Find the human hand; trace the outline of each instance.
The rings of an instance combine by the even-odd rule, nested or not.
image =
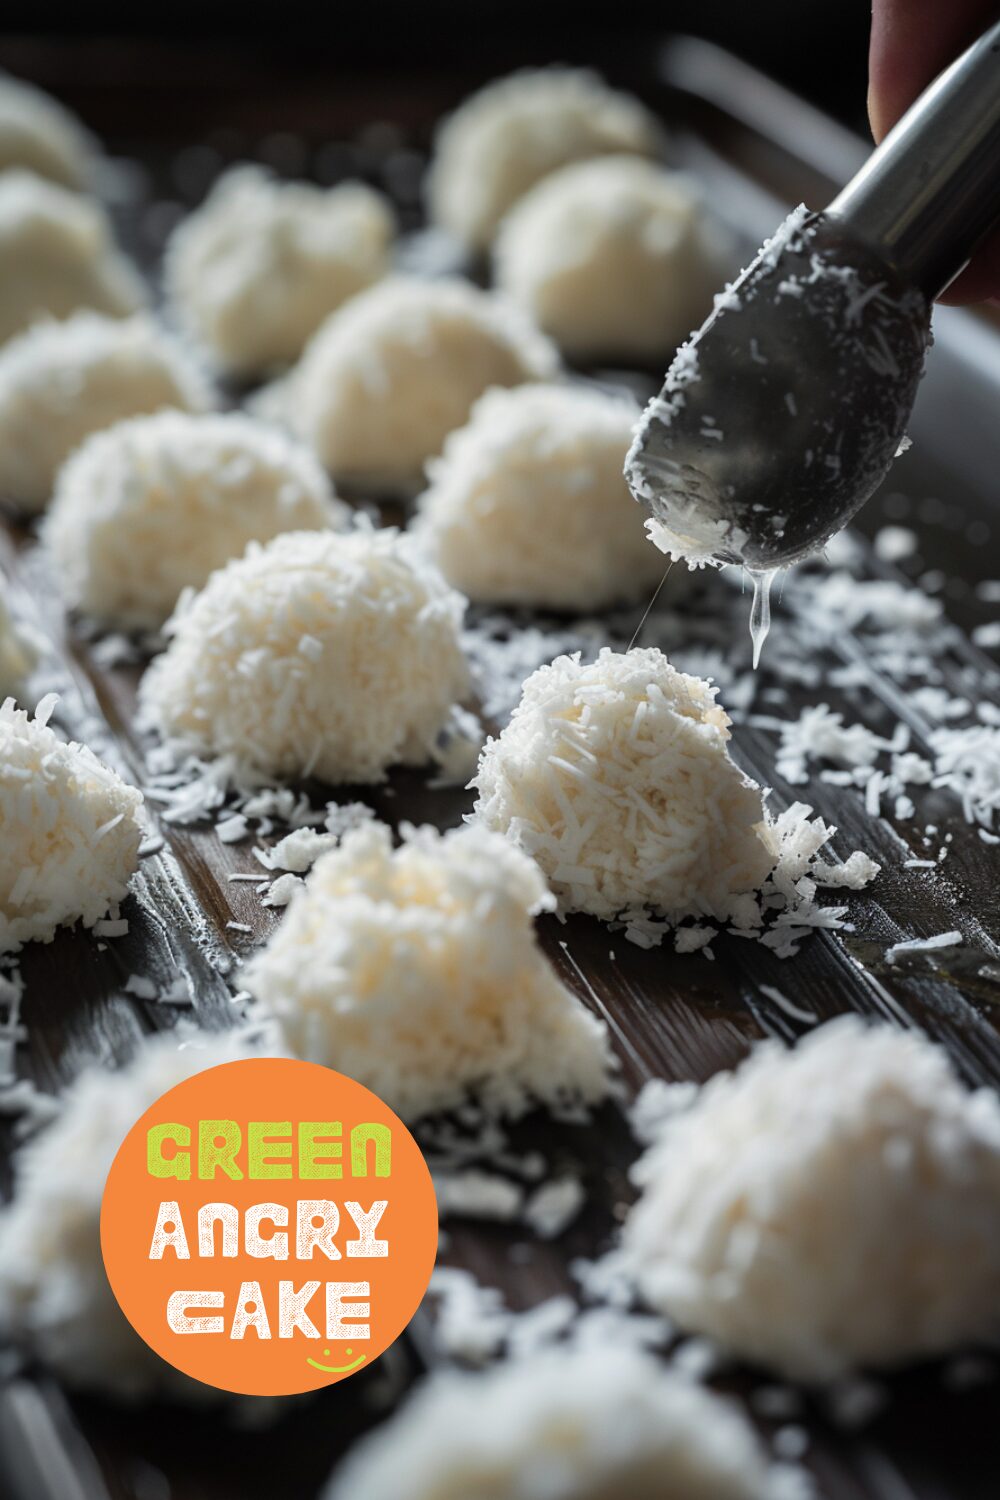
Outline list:
[[[1000,3],[990,0],[873,0],[869,72],[868,111],[874,138],[879,143],[922,90],[1000,15]],[[965,303],[1000,298],[1000,231],[995,231],[978,250],[968,266],[938,300],[950,303]]]

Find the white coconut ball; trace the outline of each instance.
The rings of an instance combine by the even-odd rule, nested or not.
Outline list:
[[[134,313],[147,300],[138,272],[114,244],[110,223],[104,211],[94,202],[24,171],[0,173],[0,344],[44,318],[65,318],[82,307],[119,317]]]
[[[426,279],[393,276],[351,300],[325,323],[307,348],[289,382],[290,420],[337,478],[362,488],[408,492],[419,488],[426,459],[439,452],[448,433],[464,423],[475,400],[490,386],[510,386],[555,375],[559,361],[554,348],[515,307],[456,278]]]
[[[428,201],[432,219],[473,250],[487,249],[501,220],[516,201],[546,175],[567,164],[607,153],[632,152],[653,157],[662,149],[662,132],[651,113],[633,96],[613,90],[598,74],[588,70],[553,67],[521,71],[491,83],[466,100],[438,129],[428,180]]]
[[[25,680],[35,663],[36,655],[33,645],[12,619],[2,596],[0,594],[0,702],[21,696]],[[0,572],[0,587],[4,576]]]
[[[243,982],[281,1027],[289,1047],[300,1057],[341,1071],[370,1087],[405,1119],[460,1106],[471,1092],[490,1113],[517,1117],[535,1103],[594,1103],[607,1093],[610,1056],[605,1029],[560,982],[537,944],[531,916],[556,905],[535,865],[501,838],[482,829],[463,827],[442,835],[430,827],[411,832],[398,851],[385,824],[369,824],[346,835],[340,848],[321,857],[267,946],[244,971]]]
[[[569,358],[579,361],[609,360],[668,363],[678,345],[705,320],[722,275],[722,260],[701,200],[688,179],[637,158],[614,156],[577,164],[550,175],[522,199],[503,222],[496,243],[497,286],[523,307]]]
[[[15,951],[28,941],[49,942],[59,926],[93,926],[124,898],[138,862],[138,850],[143,837],[140,819],[142,796],[84,746],[60,740],[47,724],[56,699],[43,699],[33,718],[8,699],[0,707],[0,930],[0,952]]]
[[[94,1064],[83,1069],[62,1097],[58,1118],[20,1150],[15,1160],[15,1189],[12,1203],[0,1211],[0,1330],[5,1340],[23,1348],[72,1387],[104,1390],[131,1402],[165,1388],[172,1395],[199,1402],[218,1398],[213,1388],[178,1373],[149,1348],[129,1324],[114,1297],[104,1268],[100,1239],[101,1204],[107,1174],[125,1136],[138,1119],[164,1092],[201,1070],[249,1055],[237,1038],[185,1032],[182,1046],[173,1032],[146,1040],[129,1064],[114,1071]]]
[[[500,831],[538,862],[564,910],[588,912],[605,919],[650,910],[674,923],[692,914],[727,920],[740,910],[740,899],[760,887],[777,861],[765,824],[761,790],[728,758],[729,721],[708,682],[676,671],[657,648],[619,653],[605,647],[593,663],[583,665],[578,656],[563,656],[529,676],[508,726],[484,747],[478,768],[476,815],[485,826]]]
[[[165,268],[168,292],[184,324],[210,351],[221,368],[238,375],[253,376],[296,359],[315,330],[341,304],[386,273],[394,227],[392,210],[382,194],[358,182],[323,190],[307,183],[282,183],[258,167],[242,165],[221,177],[205,203],[177,228],[168,246]]]
[[[475,404],[468,424],[448,436],[442,456],[428,463],[429,487],[420,500],[420,517],[415,530],[449,581],[474,601],[555,609],[592,610],[652,593],[663,576],[664,562],[648,544],[643,525],[645,513],[635,504],[621,472],[638,411],[632,400],[583,387],[531,384],[487,393]]]
[[[171,644],[146,674],[140,691],[145,715],[165,736],[185,741],[198,750],[231,756],[240,767],[270,776],[313,775],[328,783],[380,781],[391,764],[427,761],[454,705],[469,691],[469,673],[458,639],[465,603],[421,556],[411,540],[394,531],[358,529],[348,533],[290,532],[262,547],[252,543],[245,556],[213,574],[201,594],[183,596],[168,627]]]
[[[737,1354],[797,1379],[826,1382],[859,1367],[882,1367],[946,1353],[968,1341],[990,1339],[1000,1329],[1000,1103],[992,1090],[969,1091],[960,1081],[944,1051],[917,1033],[867,1027],[858,1017],[832,1021],[800,1041],[792,1052],[772,1041],[761,1046],[733,1073],[720,1074],[701,1089],[689,1111],[670,1116],[634,1175],[644,1191],[627,1222],[623,1243],[646,1300],[686,1327],[706,1334]]]
[[[813,1490],[800,1470],[771,1463],[754,1431],[734,1405],[670,1370],[644,1350],[615,1347],[549,1350],[506,1362],[484,1373],[441,1371],[425,1380],[392,1418],[355,1447],[324,1492],[323,1500],[616,1500],[807,1500]]]
[[[49,501],[58,470],[70,454],[89,435],[127,417],[168,407],[198,411],[212,405],[212,390],[183,347],[145,315],[116,320],[90,312],[79,312],[64,321],[38,324],[0,349],[0,496],[26,511],[41,511]]]
[[[79,188],[87,185],[97,153],[97,144],[76,117],[53,97],[32,85],[0,72],[0,173],[18,167],[67,187]]]
[[[123,422],[90,437],[62,469],[44,531],[66,604],[123,627],[159,626],[173,610],[183,589],[201,587],[213,571],[244,552],[250,541],[267,541],[285,531],[314,530],[345,523],[350,512],[335,500],[326,474],[308,448],[283,433],[240,414],[198,415],[169,411]]]

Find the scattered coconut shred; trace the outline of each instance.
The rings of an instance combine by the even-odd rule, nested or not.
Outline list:
[[[372,1089],[406,1120],[461,1106],[472,1095],[489,1114],[516,1118],[537,1102],[558,1107],[594,1103],[608,1095],[612,1065],[606,1030],[559,981],[537,944],[531,916],[555,905],[535,864],[502,839],[479,828],[461,828],[442,835],[433,829],[404,829],[404,844],[394,852],[389,828],[373,822],[346,834],[340,847],[319,860],[265,949],[243,970],[243,981],[265,1016],[276,1021],[296,1056],[343,1071]]]
[[[652,1146],[632,1172],[643,1193],[624,1224],[623,1260],[650,1307],[737,1355],[796,1379],[826,1384],[863,1367],[881,1368],[942,1354],[997,1335],[1000,1300],[1000,1103],[992,1089],[967,1090],[943,1049],[917,1033],[870,1026],[848,1015],[807,1034],[792,1051],[773,1041],[762,1043],[740,1067],[650,1106],[646,1112]]]
[[[660,1500],[671,1494],[690,1500],[808,1500],[814,1491],[804,1473],[790,1466],[772,1463],[752,1427],[733,1405],[639,1351],[612,1347],[531,1354],[482,1373],[439,1372],[424,1381],[396,1415],[357,1445],[324,1492],[324,1500],[342,1500],[361,1495],[366,1500],[497,1500],[604,1500],[625,1495],[631,1500]]]
[[[118,922],[117,904],[124,898],[137,864],[143,830],[140,822],[141,792],[127,785],[85,746],[60,740],[47,724],[57,700],[53,694],[40,701],[32,718],[9,698],[0,707],[0,840],[5,854],[0,864],[0,953],[16,951],[27,941],[51,942],[58,927],[78,922],[112,936]]]
[[[503,833],[539,863],[564,911],[583,911],[626,926],[626,935],[640,946],[653,946],[686,918],[712,918],[740,936],[757,937],[781,957],[796,953],[799,940],[813,927],[843,928],[846,908],[815,905],[818,880],[859,888],[878,868],[857,855],[845,865],[815,867],[815,856],[835,832],[798,802],[774,820],[765,811],[761,789],[740,771],[728,755],[729,721],[708,682],[676,671],[656,648],[617,653],[605,647],[590,665],[571,655],[539,669],[525,682],[521,701],[499,738],[488,740],[479,762],[476,818],[486,826]],[[697,924],[676,932],[678,951],[707,948],[715,931]]]
[[[100,1209],[106,1177],[118,1148],[131,1126],[163,1093],[198,1071],[251,1054],[249,1044],[236,1032],[223,1036],[173,1032],[145,1040],[129,1064],[113,1070],[97,1065],[86,1066],[62,1096],[55,1120],[15,1156],[15,1192],[11,1204],[0,1211],[0,1334],[75,1388],[98,1389],[132,1401],[159,1389],[193,1402],[219,1399],[212,1387],[179,1374],[149,1349],[125,1319],[107,1281],[100,1246]]]

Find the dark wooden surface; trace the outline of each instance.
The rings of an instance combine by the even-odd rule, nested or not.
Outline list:
[[[871,820],[860,793],[812,779],[807,787],[787,786],[774,773],[774,734],[742,721],[734,739],[740,763],[773,789],[774,807],[803,799],[840,828],[837,852],[863,847],[886,865],[876,885],[850,900],[851,934],[817,933],[786,963],[754,943],[721,936],[713,945],[715,962],[663,948],[644,952],[586,918],[541,923],[543,943],[563,978],[611,1027],[630,1094],[648,1077],[701,1080],[739,1060],[758,1036],[801,1031],[760,988],[773,985],[822,1018],[850,1009],[895,1020],[910,1018],[944,1041],[969,1080],[1000,1084],[997,850],[979,840],[947,793],[914,791],[918,815],[909,825]],[[365,1397],[385,1372],[381,1366],[313,1399],[290,1401],[277,1424],[253,1431],[222,1418],[152,1405],[126,1411],[96,1398],[59,1392],[45,1375],[28,1371],[0,1386],[0,1477],[34,1500],[264,1500],[312,1500],[344,1444],[377,1413]],[[163,826],[165,849],[145,860],[126,908],[131,932],[102,951],[83,933],[67,933],[22,955],[29,1043],[18,1056],[21,1073],[54,1092],[89,1058],[125,1059],[141,1036],[193,1014],[124,994],[128,974],[190,978],[197,1024],[216,1029],[233,1023],[240,960],[280,919],[228,873],[256,870],[248,844],[223,846],[211,828]],[[839,1427],[821,1401],[807,1403],[808,1462],[830,1500],[986,1500],[1000,1489],[996,1383],[957,1394],[937,1365],[891,1379],[882,1413],[857,1433]],[[807,139],[793,105],[738,68],[723,89],[733,109],[706,100],[697,67],[675,54],[658,100],[676,127],[676,153],[700,172],[711,200],[749,245],[771,229],[782,204],[803,198],[819,207],[851,143],[831,132]],[[945,605],[958,630],[935,663],[945,683],[998,699],[996,665],[968,644],[967,633],[992,612],[973,592],[978,580],[999,575],[997,500],[960,466],[938,460],[931,410],[914,428],[915,445],[863,519],[869,533],[890,517],[918,530],[924,567],[943,570]],[[608,1106],[587,1129],[531,1118],[512,1135],[585,1176],[588,1206],[562,1238],[509,1255],[524,1231],[454,1221],[445,1261],[468,1267],[521,1308],[572,1288],[569,1262],[605,1248],[631,1194],[626,1172],[637,1151],[620,1109]],[[134,725],[139,666],[103,668],[82,632],[62,619],[31,536],[9,525],[0,531],[0,563],[11,579],[16,602],[49,638],[61,692],[59,722],[142,784],[145,752]],[[898,685],[871,662],[872,640],[846,631],[821,648],[807,645],[801,623],[780,607],[757,685],[755,711],[790,718],[807,702],[822,701],[884,734],[900,716]],[[177,155],[184,143],[123,130],[118,146],[140,153],[150,175],[150,199],[123,211],[122,233],[148,265],[178,204],[197,201],[209,158]],[[747,600],[712,578],[680,618],[661,611],[646,629],[655,640],[680,630],[680,656],[703,645],[745,658]],[[403,185],[404,219],[416,222],[414,161],[400,168],[396,143],[337,117],[340,154],[283,146],[308,171],[333,163]],[[422,772],[393,775],[387,788],[352,790],[386,819],[455,824],[472,803],[468,793],[430,789]],[[967,945],[946,965],[927,958],[889,967],[884,949],[899,937],[953,929],[964,932]],[[435,1358],[429,1307],[391,1354],[400,1387]],[[791,688],[771,666],[783,652],[809,652],[824,674],[817,688]],[[933,872],[903,869],[905,858],[925,855],[920,831],[929,820],[953,838],[945,865]],[[215,137],[213,158],[251,152],[286,122],[276,111],[268,128]],[[436,103],[424,95],[415,106],[412,83],[401,114],[421,139]],[[826,674],[849,660],[867,664],[862,686],[839,691]],[[745,1397],[763,1377],[734,1371],[722,1386]],[[860,576],[899,576],[865,551]],[[766,126],[750,128],[735,79]],[[927,727],[911,714],[916,750]],[[768,704],[772,691],[788,690],[787,702]],[[250,925],[250,935],[231,931],[229,921]]]

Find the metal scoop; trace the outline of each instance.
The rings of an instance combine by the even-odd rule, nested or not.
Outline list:
[[[961,269],[1000,214],[1000,22],[932,84],[824,213],[795,210],[730,289],[720,295],[708,321],[676,355],[661,393],[645,409],[624,469],[633,494],[651,510],[650,535],[665,552],[693,563],[742,563],[753,575],[766,575],[821,548],[871,496],[900,448],[930,342],[930,304]]]

